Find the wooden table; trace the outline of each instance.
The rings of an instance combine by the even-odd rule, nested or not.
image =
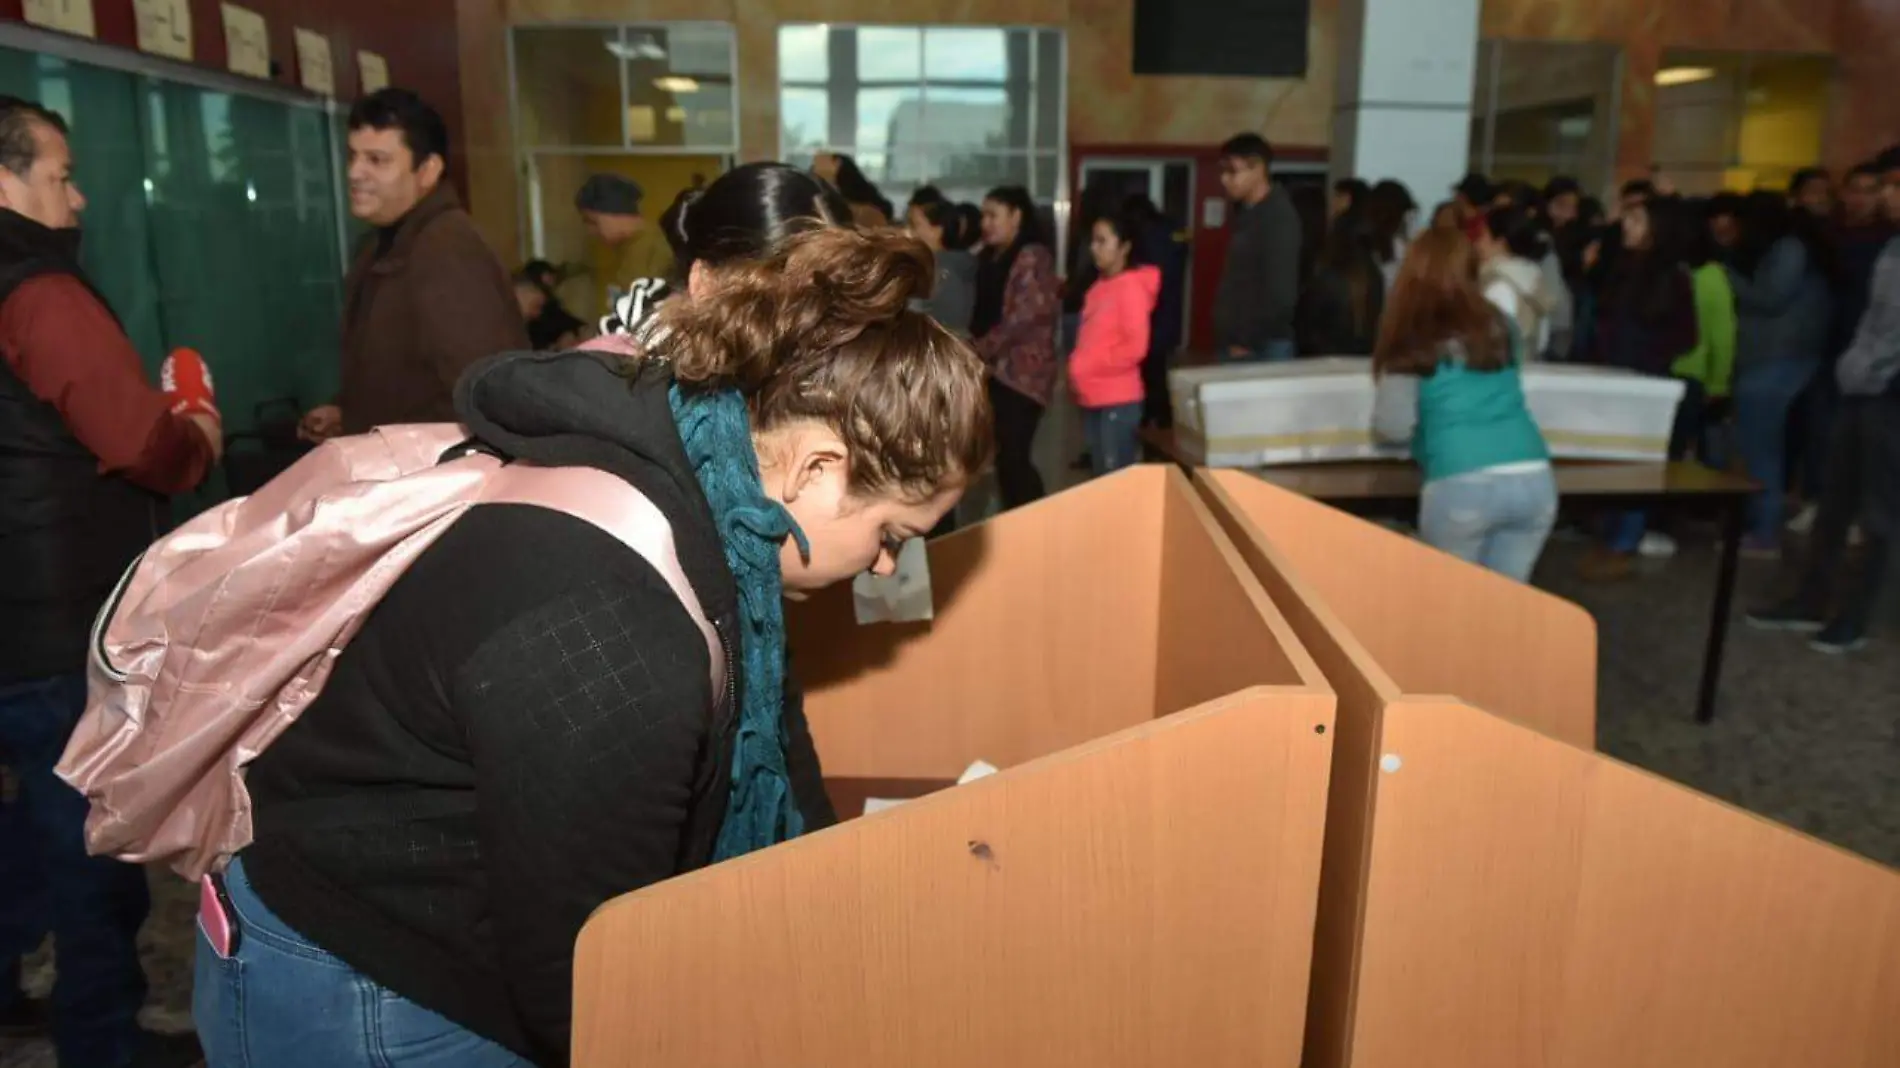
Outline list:
[[[1755,486],[1746,479],[1691,463],[1628,463],[1591,461],[1555,463],[1554,471],[1559,497],[1601,508],[1716,511],[1721,516],[1722,532],[1720,558],[1695,714],[1697,722],[1710,723],[1714,717],[1747,504]],[[1249,469],[1256,477],[1354,514],[1375,518],[1414,518],[1422,485],[1421,471],[1409,461],[1373,461],[1274,466]],[[1148,459],[1191,468],[1200,465],[1194,444],[1180,441],[1171,430],[1144,428],[1141,439]]]

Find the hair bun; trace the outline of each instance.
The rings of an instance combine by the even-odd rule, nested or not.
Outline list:
[[[929,297],[935,282],[935,259],[926,245],[906,232],[892,228],[859,229],[824,226],[790,238],[784,246],[784,270],[796,285],[831,306],[831,314],[841,321],[871,322],[896,316],[914,300]]]

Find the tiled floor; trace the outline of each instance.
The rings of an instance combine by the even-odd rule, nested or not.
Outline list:
[[[1552,545],[1537,575],[1537,583],[1579,603],[1597,618],[1600,634],[1600,749],[1890,865],[1900,866],[1900,640],[1884,635],[1855,657],[1831,658],[1810,651],[1797,636],[1754,632],[1736,618],[1731,633],[1720,710],[1715,724],[1698,727],[1691,715],[1710,607],[1715,561],[1710,545],[1691,542],[1676,559],[1652,566],[1636,580],[1608,586],[1589,586],[1574,578],[1580,545],[1559,542]],[[167,1030],[188,1026],[194,900],[189,887],[166,872],[153,875],[158,906],[147,930],[146,957],[154,983],[148,1025]],[[1738,586],[1738,613],[1778,578],[1774,564],[1744,563]],[[53,1058],[43,1045],[0,1047],[0,1068],[53,1068]],[[51,977],[43,967],[33,977],[42,987]]]

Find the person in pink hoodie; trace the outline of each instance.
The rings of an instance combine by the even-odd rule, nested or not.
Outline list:
[[[1141,223],[1126,213],[1104,217],[1093,224],[1090,251],[1100,276],[1087,293],[1077,340],[1069,364],[1069,381],[1083,413],[1085,436],[1094,473],[1101,476],[1132,464],[1138,459],[1138,432],[1145,398],[1140,366],[1148,353],[1151,321],[1162,281],[1158,267],[1134,263]]]

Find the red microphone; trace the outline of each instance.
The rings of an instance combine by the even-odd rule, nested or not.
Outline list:
[[[171,412],[180,415],[205,415],[221,422],[221,416],[216,406],[214,385],[211,373],[203,357],[193,349],[182,347],[174,350],[165,360],[160,368],[160,389],[171,403]]]

